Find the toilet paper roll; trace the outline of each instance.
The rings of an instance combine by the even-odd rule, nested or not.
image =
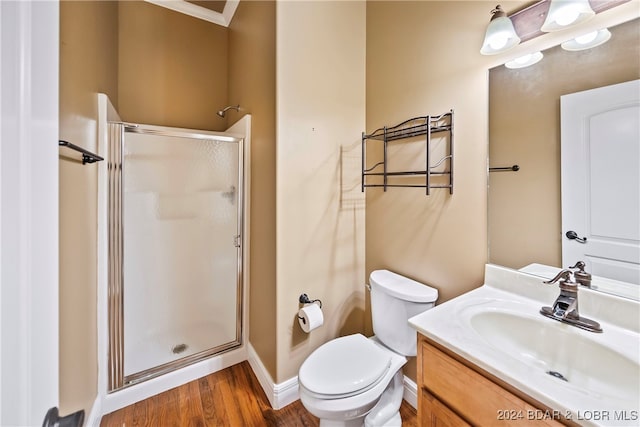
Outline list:
[[[308,304],[299,310],[298,315],[298,320],[301,327],[304,332],[307,333],[323,325],[323,314],[321,308],[316,304]]]

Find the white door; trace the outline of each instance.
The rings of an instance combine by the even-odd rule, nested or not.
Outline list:
[[[53,1],[0,1],[0,426],[41,426],[47,410],[58,405],[58,124],[58,40],[59,26],[58,3]]]
[[[585,261],[588,271],[593,274],[640,285],[640,80],[618,84],[567,95],[561,97],[561,130],[563,266],[567,267],[579,260]]]

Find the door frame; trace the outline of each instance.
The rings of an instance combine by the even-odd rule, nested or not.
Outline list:
[[[28,1],[0,2],[0,425],[41,425],[48,409],[59,405],[58,260],[58,81],[59,57],[59,1],[35,2]]]

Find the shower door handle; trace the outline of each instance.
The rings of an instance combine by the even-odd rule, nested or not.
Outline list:
[[[240,248],[241,246],[241,235],[237,235],[235,236],[234,237],[234,245],[236,248]]]

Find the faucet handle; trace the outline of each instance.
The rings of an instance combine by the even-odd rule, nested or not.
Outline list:
[[[571,269],[577,269],[579,270],[574,272],[575,280],[580,284],[586,287],[591,288],[591,284],[592,276],[591,274],[585,271],[586,264],[582,261],[578,261],[574,266],[568,267]]]
[[[552,284],[557,282],[561,279],[561,282],[569,281],[569,282],[573,281],[575,284],[575,281],[573,277],[573,271],[569,269],[563,269],[553,278],[547,281],[543,281],[544,284]]]
[[[576,292],[578,288],[577,283],[574,277],[574,272],[569,269],[563,269],[552,279],[548,281],[543,281],[544,284],[552,284],[558,282],[560,288],[563,290]]]
[[[583,261],[577,261],[575,265],[573,266],[567,267],[570,269],[579,269],[579,270],[584,272],[584,268],[586,267],[586,263]]]

